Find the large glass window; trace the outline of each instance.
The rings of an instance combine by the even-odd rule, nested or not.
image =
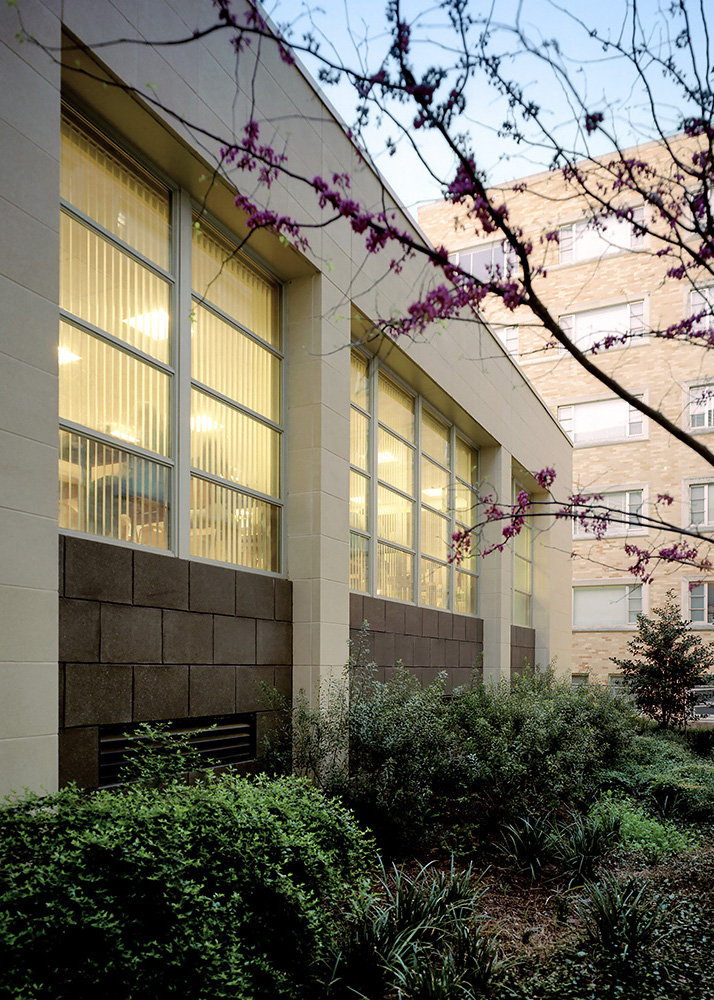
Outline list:
[[[639,206],[632,210],[632,221],[612,215],[595,223],[591,221],[583,221],[561,227],[559,231],[559,263],[567,263],[594,259],[644,246],[644,234],[640,228],[644,222],[644,206]]]
[[[458,529],[468,529],[475,518],[475,495],[477,451],[419,397],[407,389],[377,363],[356,350],[352,354],[351,400],[350,545],[350,584],[353,590],[475,615],[478,586],[474,559],[457,568],[449,562],[452,534]]]
[[[69,110],[63,115],[61,161],[61,255],[59,365],[60,426],[59,519],[61,528],[167,549],[186,543],[192,555],[270,571],[280,569],[282,415],[281,408],[282,372],[279,287],[271,277],[237,250],[236,245],[205,220],[194,220],[192,241],[179,258],[172,248],[172,217],[187,229],[191,222],[188,202],[179,211],[170,188],[79,115]],[[174,460],[181,432],[190,440],[190,485],[186,468],[181,526],[173,524],[179,480]],[[174,315],[179,287],[190,282],[194,290],[191,317]],[[191,366],[179,382],[175,368],[181,340],[190,341]]]
[[[532,519],[529,515],[524,518],[524,522],[519,533],[513,538],[513,624],[520,626],[531,627],[532,623],[533,569],[533,552]],[[514,481],[513,486],[513,502],[515,506],[519,493],[524,489],[518,482]]]
[[[582,524],[577,519],[573,520],[573,537],[578,538],[612,537],[643,533],[647,530],[642,521],[644,490],[640,489],[610,491],[598,494],[602,499],[593,502],[593,506],[586,511],[586,523]],[[610,512],[610,520],[603,533],[598,531],[596,521],[599,507],[603,509],[602,513]]]
[[[236,247],[204,221],[193,225],[192,260],[192,282],[194,291],[191,366],[191,554],[272,571],[279,569],[279,547],[281,450],[279,290],[276,283],[236,253]]]
[[[702,529],[709,530],[714,528],[714,482],[694,484],[689,487],[689,497],[690,525]]]
[[[171,307],[174,279],[171,269],[171,192],[88,124],[69,112],[62,121],[60,256],[59,410],[60,422],[59,527],[161,548],[172,545],[171,520],[174,471],[171,420],[174,374],[171,364],[173,341]]]
[[[689,618],[694,623],[714,625],[714,582],[698,582],[689,586]]]
[[[505,241],[498,241],[489,243],[458,254],[457,262],[460,267],[485,283],[492,277],[503,277],[515,271],[517,264],[517,259],[514,249]]]
[[[714,382],[689,386],[689,427],[694,430],[714,428]]]

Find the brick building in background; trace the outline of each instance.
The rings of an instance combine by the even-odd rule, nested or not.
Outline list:
[[[709,639],[714,621],[714,574],[706,581],[695,569],[660,565],[652,582],[643,586],[628,570],[633,560],[624,553],[624,543],[644,544],[675,539],[638,523],[638,513],[663,517],[676,525],[714,531],[714,470],[702,459],[608,391],[557,345],[552,345],[532,315],[522,308],[513,312],[488,300],[483,311],[488,323],[574,442],[573,481],[576,490],[603,495],[603,503],[622,512],[624,524],[611,523],[602,541],[578,525],[573,526],[573,678],[606,683],[618,670],[609,657],[622,655],[635,627],[636,614],[661,605],[669,589],[675,589],[683,611]],[[648,330],[663,329],[700,310],[707,288],[695,292],[687,283],[665,277],[671,261],[656,256],[657,240],[637,232],[628,221],[612,219],[600,230],[587,225],[585,199],[572,193],[559,173],[541,173],[501,186],[512,218],[534,243],[533,260],[545,266],[547,275],[536,280],[537,290],[561,325],[583,350],[611,333],[628,336],[625,343],[597,353],[597,365],[693,435],[706,435],[714,445],[714,402],[706,392],[714,383],[714,351],[648,336]],[[435,245],[445,245],[464,268],[485,279],[490,266],[514,266],[500,241],[477,239],[462,209],[436,202],[419,211],[420,224]],[[655,143],[638,148],[637,155],[666,172],[668,155]],[[623,197],[622,204],[634,208],[634,221],[649,221],[643,206]],[[674,497],[672,506],[656,505],[659,493]],[[545,232],[558,231],[558,242],[544,240]],[[567,493],[556,480],[555,494],[564,499]]]

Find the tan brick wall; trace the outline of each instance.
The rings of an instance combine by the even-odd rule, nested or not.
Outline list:
[[[510,184],[502,187],[511,216],[533,241],[535,261],[544,265],[547,275],[538,279],[537,290],[555,316],[644,299],[645,328],[664,329],[689,313],[689,294],[684,282],[665,277],[671,262],[655,255],[661,244],[649,235],[640,250],[619,252],[597,260],[559,264],[557,243],[544,241],[541,234],[586,217],[585,199],[569,191],[561,175],[541,174],[525,179],[529,189],[515,193]],[[688,480],[714,475],[714,471],[706,462],[651,422],[642,440],[575,448],[573,458],[573,484],[585,492],[596,492],[615,487],[646,487],[646,513],[656,516],[656,494],[667,493],[675,498],[671,507],[659,507],[662,516],[676,525],[687,525]],[[597,355],[598,365],[632,392],[643,392],[648,402],[685,430],[688,421],[686,382],[714,379],[714,353],[695,346],[647,338],[642,341]],[[529,312],[522,308],[512,313],[499,303],[486,303],[483,313],[492,327],[519,326],[519,365],[555,415],[558,405],[612,395],[569,356],[561,356]],[[622,536],[598,541],[574,540],[573,581],[613,579],[623,583],[632,560],[624,553]],[[592,679],[602,681],[618,670],[608,657],[624,654],[633,629],[603,632],[573,631],[573,672],[589,671]],[[419,223],[435,244],[443,244],[451,251],[464,250],[494,239],[478,238],[465,210],[441,202],[422,208]],[[661,605],[668,590],[673,588],[687,610],[687,581],[697,575],[695,570],[661,566],[645,592],[645,610]],[[671,544],[673,535],[652,531],[631,538],[642,545]],[[668,169],[666,155],[653,143],[639,151],[662,171]],[[705,444],[714,449],[714,433],[704,431]],[[711,629],[703,629],[704,639],[711,638]]]

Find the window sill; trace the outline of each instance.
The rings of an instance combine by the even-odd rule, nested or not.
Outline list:
[[[637,629],[637,624],[629,624],[627,625],[608,625],[572,626],[572,631],[575,632],[631,632]]]
[[[604,447],[623,444],[638,443],[649,440],[649,435],[635,435],[621,438],[604,440],[594,442],[580,443],[573,442],[573,448],[579,450],[597,447]]]

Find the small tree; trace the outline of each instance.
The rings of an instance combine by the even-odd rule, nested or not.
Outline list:
[[[653,617],[638,614],[638,633],[627,645],[635,659],[623,660],[612,656],[611,660],[622,668],[629,687],[634,694],[638,708],[645,714],[665,726],[686,724],[687,711],[691,703],[691,689],[705,680],[707,672],[714,664],[714,644],[704,644],[700,637],[693,633],[691,623],[683,619],[675,599],[674,591],[669,590],[664,607],[653,609]]]

